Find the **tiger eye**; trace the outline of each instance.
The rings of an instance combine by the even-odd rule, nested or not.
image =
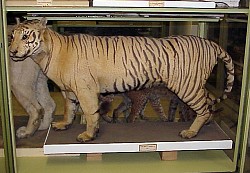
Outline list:
[[[22,40],[24,40],[28,38],[28,36],[27,35],[23,35]]]

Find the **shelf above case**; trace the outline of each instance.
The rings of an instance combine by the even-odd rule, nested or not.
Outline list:
[[[21,11],[25,12],[30,11],[44,11],[44,12],[48,11],[59,12],[57,11],[70,12],[107,12],[105,13],[112,12],[133,12],[160,13],[203,13],[208,14],[206,13],[215,14],[213,13],[224,14],[236,13],[239,14],[248,14],[249,10],[248,8],[223,8],[207,9],[187,8],[159,8],[155,7],[149,8],[128,8],[120,7],[122,8],[102,7],[93,7],[73,6],[60,6],[62,7],[54,6],[42,6],[38,7],[34,6],[33,7],[25,6],[6,6],[6,11],[14,11],[16,12]]]
[[[6,2],[6,6],[9,7],[14,7],[12,6],[19,7],[39,7],[48,6],[65,7],[65,6],[72,7],[76,6],[85,7],[89,7],[89,0],[7,0]]]

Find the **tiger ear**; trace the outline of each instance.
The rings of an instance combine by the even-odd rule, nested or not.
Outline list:
[[[20,23],[20,18],[16,17],[15,20],[16,18],[16,24],[19,25]]]
[[[41,17],[40,23],[43,28],[46,28],[47,20],[44,16],[42,19]]]

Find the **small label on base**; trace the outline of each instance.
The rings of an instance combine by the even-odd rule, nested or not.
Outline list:
[[[164,2],[162,1],[149,1],[149,7],[164,7]]]
[[[157,144],[142,144],[144,145],[139,145],[139,151],[142,152],[150,152],[158,150],[157,149]]]

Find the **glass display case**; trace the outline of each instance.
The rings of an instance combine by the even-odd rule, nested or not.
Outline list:
[[[250,170],[245,163],[247,156],[247,146],[249,122],[249,44],[249,8],[217,8],[213,9],[167,8],[119,8],[75,6],[42,6],[38,7],[6,5],[6,1],[1,1],[1,42],[1,95],[2,99],[1,106],[2,133],[4,144],[5,158],[0,155],[0,165],[5,165],[7,172],[23,172],[32,169],[42,172],[52,172],[54,168],[64,172],[77,172],[81,170],[92,172],[102,171],[133,172],[161,172],[165,171],[174,172],[233,172],[238,171],[243,173]],[[67,35],[74,33],[90,33],[94,35],[136,35],[154,37],[163,37],[175,34],[195,35],[207,38],[219,44],[232,56],[235,67],[235,79],[233,90],[227,99],[216,107],[223,110],[215,114],[214,119],[219,128],[229,137],[233,144],[231,149],[206,149],[178,150],[178,159],[171,161],[161,161],[157,152],[131,152],[123,150],[119,152],[110,152],[103,154],[101,161],[88,161],[88,156],[85,152],[51,155],[44,155],[45,140],[47,136],[47,130],[37,131],[30,138],[18,139],[15,134],[18,128],[27,124],[28,117],[26,112],[11,93],[9,82],[9,73],[8,46],[8,28],[15,24],[15,16],[25,19],[36,19],[45,16],[48,20],[48,25],[54,30]],[[216,96],[220,95],[224,87],[225,70],[222,62],[218,62],[206,85],[207,89]],[[49,79],[48,84],[51,95],[57,106],[54,115],[54,120],[60,119],[63,112],[63,98],[58,87]],[[153,112],[151,107],[147,106],[145,113],[150,121],[158,121],[157,117]],[[82,111],[78,111],[74,125],[78,125],[81,121]],[[114,108],[121,102],[119,97],[113,103]],[[58,138],[64,134],[71,133],[67,131],[55,134]],[[161,101],[166,108],[169,103],[167,99]],[[178,114],[175,120],[178,124]]]

